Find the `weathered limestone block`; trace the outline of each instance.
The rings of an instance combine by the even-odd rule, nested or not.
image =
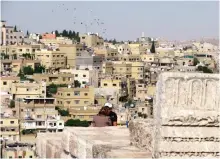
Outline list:
[[[153,119],[136,119],[138,120],[133,120],[129,125],[130,135],[131,145],[132,145],[145,150],[148,153],[152,153],[152,149],[153,131]]]
[[[125,127],[104,127],[100,128],[88,127],[87,128],[81,127],[76,127],[72,128],[68,127],[64,129],[64,134],[62,139],[62,143],[64,150],[66,154],[70,153],[70,156],[75,156],[78,158],[105,158],[107,153],[111,151],[112,149],[130,145],[129,134],[129,130]]]
[[[220,142],[220,128],[220,99],[219,92],[220,94],[219,75],[215,74],[185,73],[175,73],[167,72],[160,75],[156,90],[156,98],[154,106],[154,125],[155,123],[153,141],[153,157],[160,158],[171,157],[176,158],[180,157],[185,158],[197,157],[219,158]]]
[[[56,153],[62,152],[63,150],[61,146],[59,146],[59,144],[61,145],[62,133],[39,133],[37,134],[36,147],[36,152],[39,158],[56,158],[56,156],[58,156],[57,158],[59,158],[59,155]]]

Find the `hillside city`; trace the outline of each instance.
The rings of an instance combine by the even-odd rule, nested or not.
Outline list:
[[[12,26],[5,21],[1,21],[1,37],[0,41],[1,45],[1,117],[0,121],[1,131],[1,158],[35,158],[39,157],[36,151],[36,146],[38,134],[46,134],[51,133],[52,136],[72,127],[89,127],[94,117],[105,104],[112,104],[113,110],[117,115],[117,130],[121,127],[127,127],[132,120],[137,119],[153,119],[156,88],[157,82],[160,74],[164,72],[181,73],[189,73],[215,74],[219,72],[219,67],[218,58],[219,54],[218,39],[204,38],[195,40],[181,41],[169,41],[161,38],[153,37],[149,37],[140,32],[140,37],[132,41],[117,41],[117,39],[106,39],[98,33],[81,33],[70,30],[56,31],[58,30],[50,30],[44,33],[24,32],[20,29],[18,25]]]

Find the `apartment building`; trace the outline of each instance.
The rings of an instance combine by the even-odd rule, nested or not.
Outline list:
[[[51,84],[65,84],[70,85],[74,84],[74,74],[68,73],[52,73],[54,74],[48,73],[44,73],[42,74],[33,74],[32,79],[37,82],[41,82],[41,81],[45,82],[47,86]]]
[[[107,47],[103,47],[103,46],[101,47],[95,47],[94,49],[94,53],[99,56],[100,55],[104,56],[107,61],[113,60],[112,61],[118,60],[118,50],[116,49],[111,48]]]
[[[15,44],[17,45],[12,45],[2,46],[0,49],[1,49],[1,53],[5,53],[5,54],[9,55],[9,59],[15,59],[15,57],[22,57],[23,54],[28,54],[33,55],[32,58],[34,58],[34,55],[35,51],[39,50],[44,47],[43,46],[42,44],[35,44],[31,45],[21,44],[23,45]]]
[[[10,45],[18,43],[22,43],[22,42],[24,38],[24,33],[21,31],[19,31],[15,30],[13,26],[7,26],[6,21],[1,21],[0,27],[1,33],[0,44],[3,45]]]
[[[128,94],[127,79],[123,77],[119,78],[114,78],[114,76],[112,77],[106,77],[102,79],[100,79],[100,87],[103,88],[114,88],[120,91],[119,92],[120,97],[123,96],[127,96]]]
[[[84,44],[89,47],[91,47],[102,46],[104,43],[104,39],[97,34],[91,33],[87,33],[89,34],[84,34],[80,35],[80,42]]]
[[[8,108],[8,106],[10,103],[10,96],[11,96],[8,92],[0,91],[0,95],[1,97],[0,101],[1,101],[0,105],[0,109],[3,108]]]
[[[46,37],[48,38],[40,39],[40,42],[44,44],[49,46],[54,45],[64,44],[71,45],[73,44],[73,41],[70,39],[66,37],[58,37],[54,38],[56,39],[52,38]]]
[[[39,60],[27,60],[23,58],[19,59],[13,60],[1,60],[1,72],[2,70],[3,74],[9,72],[16,74],[18,74],[20,70],[24,67],[30,66],[33,70],[34,69],[41,64],[41,61]]]
[[[143,54],[141,55],[140,56],[140,57],[143,62],[150,63],[150,64],[156,62],[160,61],[159,60],[159,58],[157,54]]]
[[[75,68],[76,54],[78,54],[85,50],[85,47],[81,44],[73,44],[69,45],[65,44],[59,44],[59,49],[60,51],[65,53],[67,58],[67,68]]]
[[[147,88],[146,84],[141,83],[137,83],[136,86],[136,94],[135,98],[138,100],[142,101],[146,101],[145,100],[147,97]]]
[[[5,144],[5,147],[3,147],[3,158],[8,158],[6,159],[15,158],[36,158],[35,152],[34,145],[29,144],[25,143],[21,143],[15,142],[17,143],[11,143]]]
[[[136,54],[132,55],[134,54],[130,55],[125,55],[127,56],[123,55],[119,55],[118,58],[119,61],[129,61],[127,62],[131,61],[129,62],[141,61],[140,55],[134,55]]]
[[[85,51],[81,53],[77,53],[76,56],[76,69],[88,69],[90,70],[95,69],[101,71],[101,67],[104,59],[102,58],[104,57],[98,56],[97,56],[87,51]]]
[[[46,33],[42,34],[42,39],[56,39],[56,35],[53,31],[53,33]]]
[[[131,99],[136,96],[136,82],[135,78],[127,78],[127,82],[128,92],[129,98]]]
[[[142,45],[138,43],[137,44],[135,43],[133,44],[128,44],[129,47],[132,54],[133,55],[141,55],[146,53],[147,51],[146,47],[145,47]]]
[[[1,113],[0,124],[1,131],[0,134],[1,138],[6,138],[11,141],[19,141],[19,125],[18,118],[4,114],[5,113]]]
[[[0,79],[1,82],[0,83],[1,91],[8,92],[10,92],[12,87],[12,83],[16,82],[20,82],[20,78],[16,76],[1,76]]]
[[[122,55],[131,55],[132,53],[130,48],[128,44],[123,44],[119,45],[117,49],[118,49],[118,53]]]
[[[86,106],[93,104],[94,104],[94,98],[95,96],[94,91],[94,87],[90,86],[89,87],[83,88],[58,88],[57,94],[54,96],[56,99],[56,105],[62,107],[66,109],[74,108],[78,108]]]
[[[38,132],[53,132],[62,131],[64,127],[64,121],[60,119],[60,117],[57,110],[55,110],[55,99],[53,98],[26,98],[22,101],[18,101],[16,102],[17,108],[17,115],[22,119],[21,128],[23,130],[29,129],[33,129],[37,131]]]
[[[98,105],[94,106],[86,106],[81,108],[75,109],[70,109],[69,112],[72,118],[74,119],[78,119],[82,121],[84,120],[88,121],[92,121],[93,120],[93,116],[97,115],[101,108],[101,105]]]
[[[41,61],[41,65],[45,66],[47,70],[53,70],[61,68],[66,68],[66,58],[67,58],[65,54],[65,53],[59,51],[55,51],[46,49],[41,49],[43,50],[37,51],[35,53],[36,60],[37,59]]]
[[[46,83],[44,82],[37,82],[21,81],[23,82],[16,83],[12,83],[11,92],[12,95],[15,100],[19,98],[46,98]]]
[[[61,69],[60,72],[65,73],[63,72],[68,73],[74,74],[74,80],[76,80],[80,82],[81,84],[81,86],[82,88],[90,85],[96,87],[98,87],[98,71],[96,70],[84,70],[68,69]]]

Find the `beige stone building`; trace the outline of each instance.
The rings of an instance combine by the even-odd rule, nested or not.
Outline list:
[[[46,83],[44,82],[38,82],[40,83],[35,82],[23,81],[25,82],[16,83],[12,83],[11,92],[11,93],[13,97],[13,99],[24,98],[46,98]]]
[[[28,67],[29,66],[33,69],[41,64],[41,61],[39,60],[27,60],[23,58],[19,59],[13,60],[1,60],[1,70],[3,73],[3,74],[8,72],[16,74],[18,74],[20,70],[24,67]]]
[[[86,106],[93,104],[94,104],[94,99],[95,95],[94,92],[94,88],[91,86],[90,86],[86,88],[58,88],[57,94],[54,96],[56,99],[56,105],[60,107],[62,107],[66,109],[74,108],[78,108]]]
[[[55,38],[51,38],[45,39],[47,38],[43,39],[40,39],[40,42],[46,45],[54,45],[65,44],[69,45],[73,44],[73,41],[71,39],[64,37],[57,37],[54,39]]]
[[[62,68],[66,68],[66,58],[67,58],[65,54],[66,53],[60,52],[62,51],[57,51],[47,50],[41,49],[43,50],[37,51],[35,53],[36,60],[37,59],[41,61],[41,65],[45,66],[47,70]]]
[[[0,126],[1,130],[0,135],[1,138],[7,138],[8,140],[19,141],[19,125],[18,118],[16,118],[12,116],[7,116],[1,115],[0,122]]]
[[[49,73],[44,73],[42,74],[35,74],[32,76],[32,80],[33,79],[37,82],[42,82],[40,81],[46,82],[46,84],[47,86],[53,83],[54,84],[65,84],[70,85],[74,84],[74,74],[68,73],[58,73],[60,74],[56,73],[53,74]]]
[[[17,43],[21,43],[23,41],[24,37],[24,35],[22,31],[18,31],[14,30],[14,27],[12,26],[7,26],[6,21],[1,21],[0,28],[1,32],[1,36],[0,43],[2,45],[11,45]]]
[[[16,76],[2,76],[1,75],[0,80],[1,91],[10,92],[12,87],[13,82],[20,82],[20,78]]]
[[[60,52],[66,53],[65,54],[65,55],[67,58],[67,68],[75,68],[76,66],[76,55],[80,54],[81,52],[85,50],[85,49],[82,44],[74,44],[70,45],[64,44],[60,44],[59,47]]]
[[[84,34],[80,35],[80,42],[85,44],[85,45],[89,47],[102,46],[104,43],[104,41],[102,37],[101,37],[97,34],[91,33],[87,33],[89,34]]]

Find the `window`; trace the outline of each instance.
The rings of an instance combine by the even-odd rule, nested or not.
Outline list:
[[[20,36],[20,39],[22,39],[22,36]]]
[[[86,77],[86,75],[83,75],[83,77]]]
[[[27,91],[29,91],[28,87],[26,90]]]
[[[104,83],[104,86],[107,86],[107,83]]]
[[[43,95],[45,92],[46,91],[42,91]]]
[[[12,156],[9,156],[9,159],[12,159]]]
[[[18,37],[14,36],[15,39]]]
[[[67,96],[70,96],[70,93],[67,93]]]
[[[60,57],[58,54],[57,57]]]
[[[113,84],[113,86],[117,86],[117,84]]]
[[[78,74],[75,74],[75,77],[78,77]]]
[[[85,37],[82,37],[82,39],[85,39]]]
[[[74,100],[75,105],[76,104],[79,104],[80,100]]]
[[[3,85],[7,85],[7,82],[5,81],[4,80]]]
[[[13,36],[10,36],[11,39],[13,39]]]
[[[29,49],[26,49],[27,52],[29,52]]]
[[[0,121],[0,124],[3,124],[3,121]]]
[[[66,101],[67,105],[68,104],[72,103],[70,101]]]
[[[88,101],[84,101],[84,104],[88,104],[90,102]]]
[[[62,58],[64,55],[61,55]]]
[[[14,121],[10,121],[10,124],[14,124]]]
[[[41,115],[37,115],[37,118],[41,118],[43,116]]]
[[[62,125],[62,123],[59,123],[59,125]]]
[[[18,158],[22,158],[22,156],[18,156]]]
[[[29,156],[29,158],[32,158],[32,156]]]
[[[74,95],[76,96],[80,96],[80,92],[78,91],[74,91]]]
[[[83,80],[82,84],[86,84],[85,80],[84,82]]]
[[[84,93],[85,96],[88,96],[88,93]]]
[[[84,118],[85,117],[81,115],[77,116],[80,118]]]
[[[21,109],[21,112],[23,112],[23,109]]]

